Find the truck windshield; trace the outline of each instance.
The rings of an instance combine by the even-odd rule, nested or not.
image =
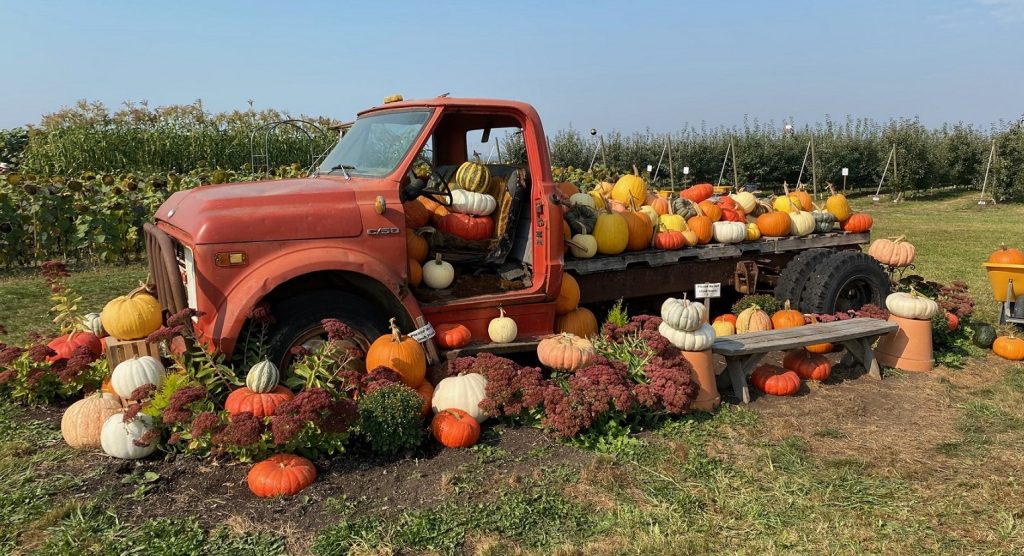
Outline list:
[[[431,109],[423,110],[406,110],[369,115],[359,118],[325,159],[320,168],[321,173],[342,173],[380,177],[392,173],[411,148],[413,143],[430,117]]]

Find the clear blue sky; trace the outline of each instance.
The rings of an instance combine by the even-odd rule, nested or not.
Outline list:
[[[741,124],[744,114],[780,123],[791,115],[799,123],[849,115],[883,118],[918,115],[927,126],[958,120],[983,125],[1024,115],[1024,0],[766,1],[648,2],[638,0],[610,2],[484,2],[263,2],[259,1],[67,2],[0,0],[4,57],[0,96],[0,128],[34,122],[42,115],[84,98],[115,106],[124,100],[148,100],[153,105],[190,102],[200,97],[211,110],[244,108],[251,97],[257,105],[345,119],[396,91],[410,98],[441,94],[514,98],[536,105],[549,132],[563,127],[665,131],[704,121],[713,126]]]

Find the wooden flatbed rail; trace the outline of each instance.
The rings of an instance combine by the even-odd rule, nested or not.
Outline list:
[[[736,397],[749,404],[750,396],[746,378],[766,353],[793,349],[826,342],[842,344],[847,350],[841,362],[848,365],[859,361],[871,376],[880,380],[881,374],[872,350],[875,339],[898,329],[897,323],[871,318],[857,318],[848,320],[813,324],[792,328],[751,333],[718,338],[712,348],[713,352],[725,356],[727,363],[727,369]]]

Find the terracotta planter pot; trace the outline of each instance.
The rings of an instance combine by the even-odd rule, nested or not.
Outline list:
[[[934,367],[931,321],[925,320],[909,319],[890,315],[888,320],[899,325],[899,330],[882,337],[874,350],[876,359],[880,365],[891,367],[910,372],[928,372]]]
[[[720,405],[721,401],[716,382],[716,376],[714,370],[713,358],[711,350],[697,352],[683,351],[683,356],[693,367],[694,371],[693,375],[699,386],[697,397],[691,404],[690,408],[694,411],[712,412]]]

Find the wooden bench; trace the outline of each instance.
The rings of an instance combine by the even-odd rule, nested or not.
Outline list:
[[[873,355],[872,345],[877,337],[896,331],[898,327],[897,323],[871,318],[856,318],[847,320],[813,324],[798,327],[722,337],[715,341],[711,351],[725,356],[729,375],[735,395],[745,403],[749,403],[750,396],[746,378],[755,368],[763,356],[769,352],[788,350],[826,342],[843,345],[846,350],[841,362],[846,366],[858,361],[873,378],[881,379],[880,369]]]

